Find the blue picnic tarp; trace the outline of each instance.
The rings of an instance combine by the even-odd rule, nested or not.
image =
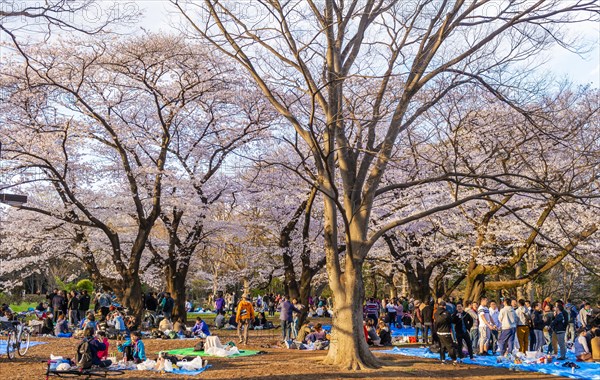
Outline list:
[[[568,352],[566,361],[556,361],[551,363],[545,364],[534,363],[530,364],[525,363],[519,364],[515,364],[511,362],[498,362],[497,357],[493,356],[483,356],[477,357],[473,360],[467,359],[462,360],[466,364],[504,368],[517,371],[537,372],[576,379],[581,379],[600,380],[600,363],[586,362],[576,362],[575,356],[572,352]],[[373,351],[377,353],[393,354],[433,359],[439,360],[439,354],[432,353],[428,348],[402,348],[396,347],[390,350]],[[581,368],[577,369],[573,369],[561,366],[568,361],[576,363]]]
[[[0,340],[0,355],[6,355],[7,351],[7,341],[5,340]],[[30,341],[30,347],[32,347],[38,345],[46,344],[46,342]]]

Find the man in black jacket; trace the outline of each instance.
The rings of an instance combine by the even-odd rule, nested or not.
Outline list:
[[[88,290],[82,290],[81,295],[79,301],[79,305],[78,309],[79,315],[79,321],[83,320],[86,314],[90,307],[91,298],[90,297],[87,291]]]
[[[543,331],[544,329],[544,325],[543,312],[541,308],[541,304],[538,302],[534,302],[533,306],[532,321],[532,330],[534,334],[535,338],[535,346],[533,347],[533,351],[542,351],[545,340]]]
[[[470,314],[464,311],[464,306],[460,303],[456,305],[456,313],[452,315],[451,321],[455,326],[454,330],[455,330],[458,354],[461,359],[464,358],[463,349],[463,343],[467,346],[470,359],[474,359],[473,349],[472,344],[470,337],[470,330],[473,324],[473,320]]]
[[[435,314],[434,320],[436,329],[440,344],[440,359],[442,364],[445,364],[445,353],[448,352],[455,366],[457,362],[456,359],[457,359],[452,335],[451,322],[451,317],[449,313],[446,309],[446,305],[444,301],[441,301]]]

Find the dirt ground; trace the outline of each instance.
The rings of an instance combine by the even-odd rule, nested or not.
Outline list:
[[[338,368],[322,364],[322,359],[326,355],[326,351],[302,351],[268,347],[277,345],[280,330],[251,331],[249,346],[239,348],[266,351],[263,355],[235,358],[208,358],[208,362],[213,367],[198,376],[190,377],[163,374],[145,371],[127,371],[125,375],[110,378],[135,380],[158,379],[209,379],[213,380],[252,379],[279,379],[283,380],[308,379],[353,379],[360,378],[383,379],[420,379],[429,378],[452,379],[558,379],[557,377],[541,374],[522,372],[515,373],[504,369],[466,365],[455,367],[451,365],[442,365],[432,360],[394,355],[376,355],[385,361],[385,366],[377,370],[355,372],[343,371]],[[73,357],[78,343],[76,339],[33,338],[32,340],[50,342],[43,345],[31,347],[25,357],[16,357],[13,361],[9,361],[6,356],[0,356],[0,378],[8,380],[27,379],[45,379],[45,363],[51,354],[67,357]],[[147,355],[154,360],[158,351],[177,348],[190,347],[194,345],[194,340],[157,340],[149,339],[145,341]],[[234,331],[216,331],[223,342],[231,340],[237,341]],[[116,350],[116,341],[111,341],[110,353]]]

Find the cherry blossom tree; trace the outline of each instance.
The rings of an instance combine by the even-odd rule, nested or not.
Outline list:
[[[20,209],[37,212],[86,229],[78,236],[85,267],[95,282],[111,287],[138,318],[142,312],[140,271],[144,251],[153,226],[161,214],[161,203],[170,149],[180,125],[197,120],[201,101],[219,88],[219,65],[212,66],[203,47],[184,43],[180,37],[160,36],[145,36],[127,39],[81,40],[66,41],[39,50],[24,63],[16,62],[2,73],[3,87],[8,99],[3,103],[2,134],[8,164],[5,169],[14,176],[13,181],[32,193],[38,185],[54,189],[52,202],[43,202],[32,195],[32,202]],[[110,270],[106,270],[103,265],[108,258]]]
[[[408,6],[399,1],[298,1],[282,2],[275,0],[253,4],[253,17],[225,2],[207,0],[201,3],[172,0],[173,4],[189,22],[192,30],[247,70],[261,89],[265,97],[289,123],[311,152],[315,169],[313,176],[323,197],[326,264],[336,309],[333,321],[332,340],[326,362],[353,369],[377,367],[378,361],[369,350],[363,337],[361,311],[364,292],[362,273],[363,264],[371,248],[383,234],[396,227],[482,196],[478,194],[426,209],[408,217],[387,221],[371,232],[370,218],[377,197],[394,189],[410,187],[409,182],[380,187],[398,141],[406,138],[406,131],[430,108],[459,86],[468,84],[480,86],[512,104],[520,103],[502,93],[511,86],[513,63],[525,61],[557,41],[565,43],[560,27],[570,22],[582,21],[597,16],[598,6],[592,1],[575,1],[511,2],[491,8],[488,1],[419,1]],[[349,102],[360,98],[361,112],[350,112]],[[341,233],[346,247],[344,258],[340,256],[338,239]],[[487,190],[488,195],[507,192],[499,186]],[[338,215],[344,221],[338,225]]]

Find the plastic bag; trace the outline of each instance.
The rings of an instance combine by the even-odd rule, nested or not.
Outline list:
[[[164,371],[170,373],[174,372],[173,371],[173,366],[170,360],[165,360],[164,363]]]

